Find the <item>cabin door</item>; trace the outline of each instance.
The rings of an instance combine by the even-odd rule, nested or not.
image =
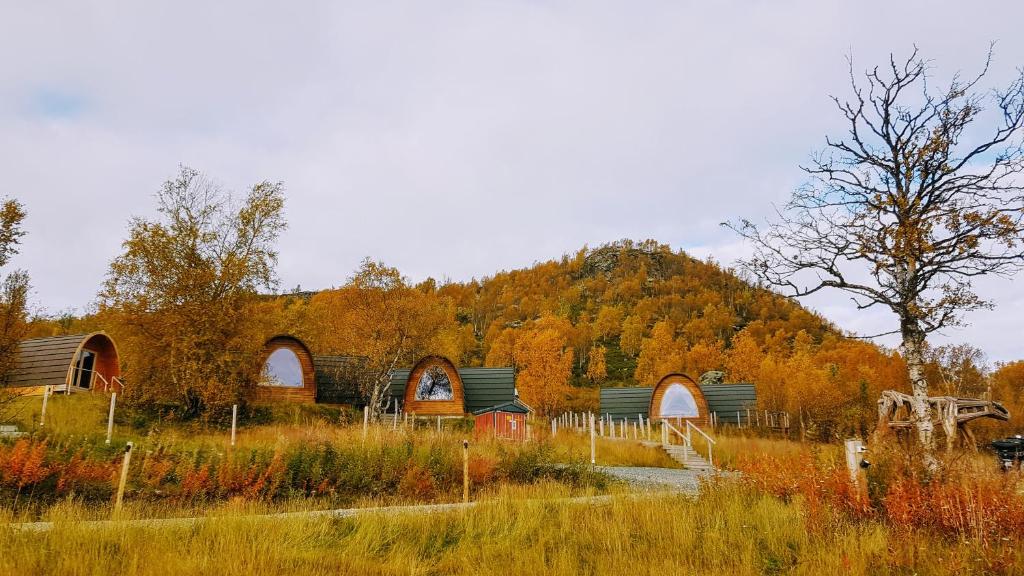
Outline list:
[[[83,350],[79,358],[74,381],[75,386],[86,389],[90,389],[92,384],[96,355],[93,351]]]

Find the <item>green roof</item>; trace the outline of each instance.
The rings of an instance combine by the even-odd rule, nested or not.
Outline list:
[[[709,410],[716,415],[717,422],[722,423],[737,424],[737,417],[745,424],[747,420],[746,410],[756,410],[757,395],[754,385],[749,383],[735,383],[733,384],[702,384],[700,387],[708,404]]]
[[[473,412],[474,415],[479,415],[494,412],[504,412],[526,414],[532,411],[529,407],[517,399],[513,400],[513,401],[474,411]]]
[[[363,395],[360,389],[360,382],[368,380],[366,364],[368,360],[364,357],[348,356],[313,356],[313,361],[316,386],[316,401],[320,403],[327,403],[360,405],[364,403]]]
[[[626,420],[633,421],[638,420],[640,414],[647,420],[651,398],[653,393],[653,387],[629,387],[625,388],[601,388],[600,393],[600,404],[599,417],[606,417],[610,416],[616,421]]]
[[[459,368],[458,372],[464,386],[466,412],[474,412],[510,402],[516,401],[514,369],[510,367],[494,368],[473,367],[475,368]],[[400,399],[404,397],[405,391],[405,386],[409,376],[409,368],[393,371],[390,386],[391,397]]]

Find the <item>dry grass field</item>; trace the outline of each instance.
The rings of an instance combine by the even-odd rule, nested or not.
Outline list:
[[[50,405],[47,425],[28,439],[0,441],[0,574],[490,574],[497,568],[508,574],[1024,574],[1024,499],[1020,474],[998,474],[989,454],[956,453],[947,458],[944,477],[922,480],[898,445],[873,453],[866,495],[851,487],[837,446],[725,432],[717,435],[716,461],[731,473],[704,483],[698,496],[664,493],[638,493],[589,469],[589,438],[563,429],[556,438],[522,445],[480,438],[471,443],[472,508],[441,512],[410,511],[345,518],[317,516],[267,517],[277,512],[461,501],[461,440],[472,435],[463,422],[446,422],[441,431],[426,423],[413,431],[372,426],[364,441],[360,424],[342,424],[320,414],[293,413],[270,423],[241,427],[236,447],[230,448],[228,430],[160,424],[141,429],[120,421],[110,448],[103,444],[105,403],[96,396],[57,398]],[[200,516],[201,522],[156,527],[129,522],[97,525],[82,521],[108,519],[121,446],[131,438],[137,446],[121,521]],[[679,466],[659,450],[628,441],[600,439],[598,464],[667,467]],[[14,526],[16,522],[52,520],[54,529],[38,533]],[[36,417],[26,405],[26,426]]]

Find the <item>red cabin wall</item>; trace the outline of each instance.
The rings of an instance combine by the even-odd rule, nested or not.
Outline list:
[[[477,435],[486,435],[495,437],[522,441],[526,439],[526,414],[508,412],[494,411],[475,416],[475,424],[474,428]]]

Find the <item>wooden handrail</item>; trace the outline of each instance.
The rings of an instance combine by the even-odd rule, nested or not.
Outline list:
[[[670,437],[669,432],[673,432],[683,440],[685,447],[689,450],[693,450],[693,444],[691,430],[694,430],[702,436],[707,441],[708,455],[707,453],[708,463],[714,467],[713,458],[713,445],[716,443],[714,439],[697,426],[690,421],[686,419],[686,433],[681,432],[666,419],[662,419],[663,440],[663,444],[669,444]]]

